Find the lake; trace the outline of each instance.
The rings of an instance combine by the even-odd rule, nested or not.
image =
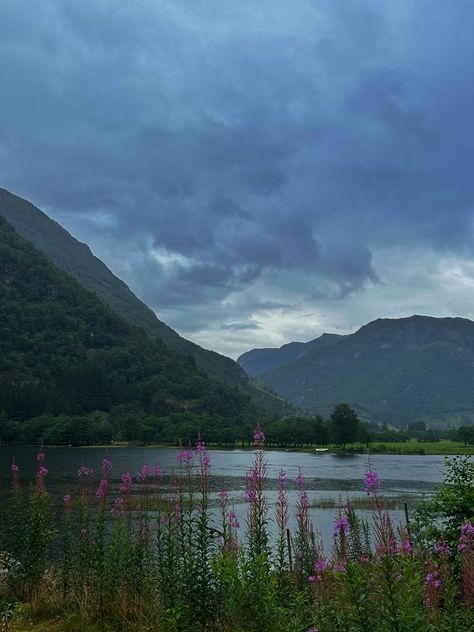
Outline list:
[[[339,455],[327,453],[312,453],[290,452],[272,450],[265,453],[268,466],[267,482],[269,506],[269,517],[273,518],[273,506],[278,486],[278,474],[281,467],[287,472],[290,504],[294,506],[296,499],[296,478],[300,468],[306,480],[308,491],[312,504],[319,502],[323,507],[311,510],[314,525],[321,533],[325,545],[330,547],[333,531],[333,525],[338,503],[350,499],[365,498],[363,481],[368,459],[365,455]],[[390,510],[395,523],[404,521],[403,500],[412,506],[421,498],[431,495],[444,478],[444,457],[436,455],[374,455],[370,458],[382,482],[382,493],[392,499],[394,508]],[[243,527],[245,521],[246,512],[245,491],[245,476],[252,464],[254,457],[253,450],[211,450],[211,498],[215,500],[217,492],[224,488],[227,492]],[[46,448],[47,485],[51,492],[60,495],[67,492],[74,494],[76,486],[76,474],[81,463],[95,469],[97,481],[100,477],[102,459],[105,453],[103,448],[58,448]],[[122,473],[127,469],[134,475],[144,463],[153,464],[159,463],[166,475],[177,471],[176,448],[162,448],[134,447],[130,448],[110,448],[109,455],[113,464],[111,482],[118,482]],[[21,481],[33,480],[37,466],[36,456],[38,448],[29,446],[0,446],[0,498],[5,498],[10,484],[10,467],[13,456],[20,467]],[[370,513],[367,509],[358,509],[359,515],[366,515]],[[294,528],[294,519],[289,526]]]

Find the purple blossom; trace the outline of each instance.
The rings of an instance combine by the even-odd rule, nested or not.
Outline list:
[[[333,564],[333,569],[335,572],[339,572],[343,573],[346,572],[346,565],[344,561],[338,561]]]
[[[196,445],[196,453],[200,454],[206,451],[206,446],[204,440],[203,440],[200,438],[199,438]]]
[[[459,527],[460,529],[460,537],[459,542],[456,549],[460,552],[468,550],[473,545],[474,533],[474,526],[469,522],[463,524]]]
[[[223,491],[218,492],[218,496],[221,502],[223,503],[227,502],[227,501],[229,497],[227,491],[221,490]]]
[[[177,461],[182,465],[189,465],[193,459],[193,454],[191,450],[187,449],[188,450],[183,450],[177,453],[176,458]]]
[[[16,463],[12,463],[11,468],[11,472],[14,474],[18,474],[19,472],[19,467]]]
[[[335,522],[334,529],[335,534],[344,533],[348,532],[349,526],[349,522],[346,516],[342,515],[340,515],[336,520]]]
[[[93,475],[93,469],[89,467],[82,465],[81,465],[77,473],[77,478],[89,477]]]
[[[127,472],[123,473],[121,477],[122,484],[121,484],[120,488],[120,492],[123,493],[127,494],[131,491],[132,483],[132,478],[131,474],[127,471]]]
[[[41,452],[38,452],[37,457],[36,457],[39,462],[43,462],[45,459],[45,455],[43,451],[39,451]]]
[[[251,503],[255,503],[257,500],[257,495],[255,490],[251,489],[247,489],[246,492],[246,498],[247,502]]]
[[[468,522],[461,525],[460,528],[461,533],[461,537],[469,537],[474,536],[474,526],[469,522]]]
[[[105,476],[108,472],[109,474],[112,468],[112,463],[110,459],[107,456],[103,458],[102,465],[103,471]]]
[[[305,510],[310,508],[310,502],[309,497],[307,491],[303,489],[300,493],[299,496],[299,503],[301,507],[301,509]]]
[[[433,588],[438,589],[442,587],[442,580],[441,580],[437,571],[433,571],[428,573],[425,578],[425,585],[429,588]]]
[[[435,543],[434,551],[440,555],[448,555],[451,553],[450,548],[447,542],[443,541]]]
[[[317,580],[316,576],[312,575],[310,576],[308,576],[308,581],[309,583],[313,583],[317,581]]]
[[[376,494],[381,488],[381,483],[376,472],[372,469],[368,469],[365,476],[364,480],[365,486],[365,491],[367,495]]]
[[[162,469],[160,465],[158,464],[157,464],[152,468],[153,476],[154,476],[158,478],[159,477],[162,475]]]
[[[39,467],[38,474],[38,478],[42,479],[46,478],[45,477],[48,473],[48,469],[42,465]]]
[[[301,470],[299,470],[299,473],[296,479],[296,483],[299,488],[301,488],[305,486],[305,479],[301,472]]]
[[[237,516],[235,512],[234,511],[230,511],[229,514],[229,520],[231,528],[235,529],[239,529],[240,527],[240,525],[237,519]]]
[[[265,440],[265,436],[263,431],[262,431],[259,426],[255,431],[253,439],[254,439],[254,443],[258,445],[263,444]]]
[[[70,506],[72,502],[72,498],[70,494],[65,494],[63,498],[64,505],[65,507],[69,507]]]
[[[314,568],[317,573],[320,573],[328,569],[329,565],[327,561],[324,559],[320,559],[315,563],[315,567]]]
[[[287,475],[286,473],[282,468],[279,473],[279,483],[281,487],[285,486],[287,482]]]
[[[95,494],[98,499],[102,501],[106,496],[108,487],[108,483],[107,479],[102,479],[99,484],[98,488]]]
[[[409,555],[412,553],[413,548],[412,543],[407,539],[403,539],[401,543],[401,550],[402,550],[404,554]]]
[[[138,472],[136,476],[136,480],[139,482],[143,482],[152,477],[153,475],[154,468],[153,468],[147,464],[144,464],[140,470]]]

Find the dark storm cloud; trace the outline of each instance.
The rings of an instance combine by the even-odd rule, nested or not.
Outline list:
[[[362,0],[335,2],[328,0],[239,2],[137,0],[133,3],[45,0],[41,2],[5,0],[0,5],[0,76],[2,80],[0,143],[1,184],[43,207],[84,240],[152,306],[188,331],[198,331],[204,321],[244,330],[256,309],[278,312],[299,301],[339,300],[383,283],[374,264],[373,252],[414,245],[440,253],[472,255],[474,85],[471,80],[473,2]]]

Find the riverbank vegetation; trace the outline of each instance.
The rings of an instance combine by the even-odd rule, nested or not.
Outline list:
[[[350,503],[335,510],[333,549],[325,551],[310,518],[310,502],[302,472],[297,476],[296,530],[289,533],[288,478],[282,469],[275,505],[271,507],[265,491],[266,467],[263,432],[258,428],[254,436],[257,451],[246,482],[247,518],[241,526],[225,489],[213,496],[210,491],[211,462],[204,442],[177,454],[177,475],[165,478],[159,464],[146,464],[137,472],[121,471],[119,489],[113,487],[111,475],[113,461],[106,455],[97,478],[87,465],[80,466],[74,486],[59,502],[47,489],[48,469],[44,451],[39,451],[35,485],[24,484],[17,464],[12,462],[12,486],[7,509],[2,511],[0,566],[0,623],[2,630],[108,631],[112,632],[233,631],[291,632],[376,631],[384,632],[471,631],[474,625],[474,465],[464,456],[449,461],[447,481],[423,510],[406,525],[394,525],[384,504],[382,485],[369,460],[364,483],[373,516],[370,522],[361,519]]]

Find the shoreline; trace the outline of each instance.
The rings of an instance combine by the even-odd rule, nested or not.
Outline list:
[[[319,456],[326,454],[345,456],[360,454],[394,455],[431,456],[435,455],[444,456],[459,456],[463,455],[474,456],[474,446],[465,446],[461,443],[444,441],[436,442],[426,442],[414,440],[406,442],[398,442],[388,443],[376,442],[368,446],[360,446],[348,447],[344,449],[331,445],[324,450],[305,447],[290,448],[274,446],[265,446],[265,452],[284,452],[313,454]],[[179,450],[188,447],[183,445],[157,444],[139,444],[124,442],[115,442],[111,444],[74,445],[56,445],[42,444],[44,448],[52,449],[57,448],[82,449],[101,449],[105,450],[121,448],[136,449],[134,448],[161,449],[167,448]],[[251,452],[255,450],[255,446],[222,446],[211,444],[206,447],[210,451],[214,450],[231,451],[238,450]],[[29,444],[11,443],[4,444],[0,447],[38,447],[38,444]]]

